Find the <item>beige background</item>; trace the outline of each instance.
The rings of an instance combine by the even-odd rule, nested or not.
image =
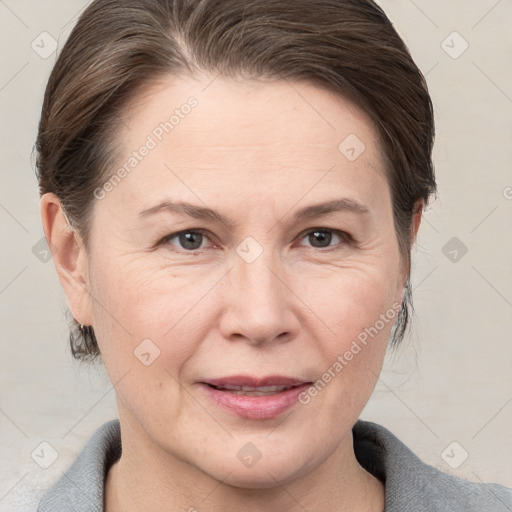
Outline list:
[[[426,462],[475,481],[495,481],[512,487],[512,228],[512,104],[511,37],[512,3],[508,0],[414,0],[383,0],[379,1],[408,45],[430,86],[437,120],[436,166],[440,195],[434,206],[427,212],[413,257],[416,315],[412,333],[397,353],[390,353],[376,390],[362,416],[388,427]],[[44,263],[35,254],[42,236],[37,185],[30,156],[35,137],[44,87],[56,55],[39,55],[52,50],[50,36],[62,44],[86,2],[81,0],[0,0],[0,169],[1,175],[0,198],[1,261],[0,274],[0,335],[2,354],[0,361],[0,511],[32,511],[45,490],[59,478],[97,427],[116,415],[114,393],[103,369],[74,364],[69,353],[65,316],[66,302],[51,261]],[[47,470],[40,467],[30,455],[44,452],[48,464],[51,450],[41,442],[48,442],[59,456]],[[468,251],[462,255],[462,243]]]

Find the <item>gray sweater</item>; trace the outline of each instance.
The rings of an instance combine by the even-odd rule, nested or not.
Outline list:
[[[472,483],[444,473],[424,463],[387,429],[374,423],[359,420],[353,428],[355,453],[360,465],[385,483],[386,512],[512,512],[512,490],[497,484]],[[103,424],[92,436],[65,474],[49,489],[40,502],[37,512],[103,512],[104,481],[108,469],[121,455],[120,425],[117,419]]]

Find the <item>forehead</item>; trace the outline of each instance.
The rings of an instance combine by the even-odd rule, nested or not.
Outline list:
[[[123,151],[117,167],[125,166],[131,159],[132,166],[118,188],[119,195],[131,195],[132,201],[155,198],[166,190],[175,190],[177,185],[190,200],[196,194],[208,192],[210,198],[223,193],[242,196],[246,193],[264,199],[266,195],[276,197],[289,195],[297,200],[310,189],[321,195],[334,186],[342,188],[353,195],[366,195],[366,200],[372,200],[377,191],[382,195],[385,174],[378,136],[370,117],[347,99],[313,83],[284,80],[267,82],[204,76],[199,79],[169,77],[145,89],[124,113],[122,130],[116,135]],[[145,145],[144,157],[139,154]]]
[[[221,76],[202,75],[198,78],[186,77],[167,77],[156,82],[139,92],[125,110],[123,117],[125,143],[138,132],[151,133],[170,122],[173,130],[164,131],[164,137],[170,145],[186,127],[193,127],[196,136],[207,134],[210,141],[224,140],[227,134],[231,139],[235,134],[238,142],[244,140],[250,143],[252,137],[255,142],[265,143],[269,146],[276,142],[275,135],[305,138],[315,143],[320,135],[327,144],[334,144],[336,150],[338,139],[351,133],[358,135],[366,144],[379,143],[373,122],[365,112],[345,97],[319,85],[305,81],[278,80],[270,81],[228,78]],[[192,123],[194,118],[200,118],[200,125]],[[195,103],[190,109],[188,103]],[[181,138],[180,144],[187,142]]]

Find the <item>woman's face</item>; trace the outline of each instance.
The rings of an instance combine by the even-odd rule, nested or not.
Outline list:
[[[200,81],[171,79],[161,83],[129,110],[118,136],[123,148],[116,178],[96,193],[91,235],[91,252],[84,256],[88,294],[71,302],[85,304],[73,313],[81,322],[93,325],[109,375],[116,388],[121,424],[131,441],[125,452],[188,463],[220,481],[246,487],[273,486],[304,475],[348,449],[347,436],[372,392],[382,364],[390,331],[402,299],[405,278],[393,223],[392,204],[376,133],[370,120],[352,104],[314,85],[287,81],[267,84],[210,77]],[[239,390],[244,384],[250,388],[247,397]]]

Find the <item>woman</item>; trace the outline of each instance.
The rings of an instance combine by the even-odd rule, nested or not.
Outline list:
[[[42,222],[73,317],[71,347],[75,358],[102,358],[116,391],[119,418],[99,427],[69,470],[43,498],[38,510],[130,512],[136,510],[272,511],[276,510],[397,511],[512,510],[512,491],[496,484],[474,484],[449,476],[423,463],[385,428],[358,419],[376,383],[389,340],[393,346],[402,340],[408,324],[410,256],[424,209],[436,189],[431,157],[434,135],[432,106],[424,78],[383,11],[370,0],[136,0],[96,0],[85,10],[62,51],[48,83],[37,142]]]

